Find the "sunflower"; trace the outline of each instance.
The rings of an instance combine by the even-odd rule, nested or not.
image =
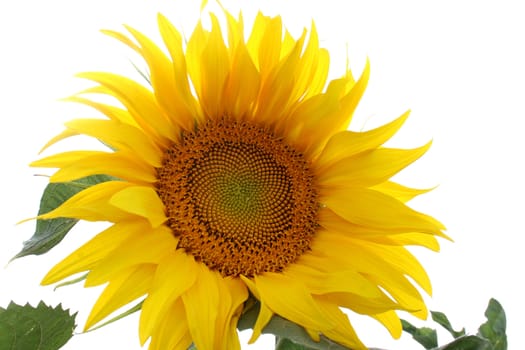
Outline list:
[[[31,166],[58,168],[49,181],[65,182],[96,174],[112,175],[112,180],[88,187],[38,219],[66,217],[112,224],[48,271],[42,283],[52,284],[79,272],[88,271],[85,286],[107,285],[92,309],[84,327],[88,330],[119,308],[136,299],[143,298],[138,332],[142,345],[150,339],[149,349],[187,349],[193,342],[199,350],[241,349],[235,326],[249,297],[259,300],[260,308],[250,342],[255,341],[274,313],[303,327],[315,341],[323,335],[351,349],[365,349],[341,308],[372,317],[384,325],[394,337],[400,337],[401,325],[396,311],[402,310],[424,319],[428,313],[419,289],[431,293],[430,281],[424,269],[405,246],[416,245],[438,250],[437,236],[446,237],[442,223],[405,205],[408,200],[424,192],[392,182],[390,178],[425,153],[430,144],[414,149],[395,149],[382,146],[402,127],[408,112],[384,126],[362,132],[348,131],[352,115],[365,90],[369,76],[369,63],[357,80],[348,69],[342,77],[328,82],[329,54],[320,45],[314,24],[297,39],[284,29],[280,17],[256,16],[250,34],[245,37],[242,15],[235,17],[224,11],[225,27],[213,13],[208,30],[199,22],[187,42],[162,14],[157,18],[164,49],[138,31],[127,26],[128,35],[112,31],[104,31],[141,55],[149,67],[149,80],[143,84],[113,73],[95,72],[79,74],[97,85],[69,99],[101,111],[105,118],[68,121],[65,131],[51,140],[47,146],[73,135],[89,135],[109,146],[109,151],[79,150],[60,153],[34,162]],[[92,94],[112,97],[116,103],[100,103]]]

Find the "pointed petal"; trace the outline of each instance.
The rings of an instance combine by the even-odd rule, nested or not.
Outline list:
[[[339,270],[345,267],[359,272],[371,282],[383,288],[399,305],[398,307],[387,298],[364,298],[348,293],[340,301],[342,306],[350,308],[357,312],[366,311],[367,314],[373,314],[401,308],[409,311],[420,316],[427,312],[424,302],[419,292],[405,276],[406,269],[413,263],[413,257],[408,257],[409,253],[396,250],[397,254],[394,254],[394,249],[405,248],[398,247],[377,245],[370,242],[365,243],[347,238],[343,238],[339,235],[324,231],[319,231],[312,243],[312,252],[301,255],[301,263],[310,266],[315,263],[325,269],[335,269]],[[383,250],[394,248],[389,252],[389,260],[393,256],[397,259],[403,259],[403,261],[395,263],[382,257]],[[344,300],[358,300],[360,303],[348,304]],[[413,276],[422,279],[418,272]],[[320,259],[314,259],[316,255]],[[352,255],[352,259],[347,258]]]
[[[241,275],[240,277],[242,281],[246,284],[250,291],[260,303],[260,308],[259,313],[257,317],[249,343],[250,344],[254,343],[258,338],[261,335],[262,331],[271,319],[274,314],[268,307],[265,301],[261,299],[260,294],[256,286],[254,281],[249,278],[245,276]]]
[[[354,188],[356,189],[339,189],[324,197],[323,201],[333,212],[352,223],[359,225],[386,230],[390,230],[394,232],[422,232],[447,237],[440,231],[444,230],[444,226],[436,220],[424,214],[418,212],[408,207],[401,202],[385,194],[371,190]]]
[[[247,290],[243,283],[238,279],[234,278],[223,278],[218,272],[209,270],[204,264],[198,264],[198,275],[196,283],[187,291],[181,296],[186,309],[189,328],[195,345],[198,349],[240,349],[240,346],[237,334],[235,330],[236,324],[233,320],[237,320],[240,314],[242,304],[248,296]],[[208,326],[203,327],[204,324]]]
[[[74,195],[57,208],[47,213],[38,216],[39,219],[51,219],[61,217],[65,217],[85,220],[90,221],[100,221],[119,222],[123,220],[128,219],[132,216],[110,204],[109,201],[114,194],[129,187],[131,184],[121,181],[109,181],[91,186]]]
[[[159,107],[152,93],[143,86],[128,78],[116,74],[99,72],[91,72],[87,73],[82,73],[77,76],[92,80],[101,84],[109,89],[110,95],[118,99],[128,110],[136,122],[146,132],[160,145],[164,147],[169,147],[172,140],[176,140],[178,136],[178,129],[166,117],[164,112]]]
[[[259,12],[255,20],[251,34],[247,42],[247,47],[251,55],[254,62],[258,68],[263,80],[275,66],[279,60],[281,51],[282,26],[282,22],[280,17],[271,18],[263,15]]]
[[[127,241],[132,241],[147,230],[149,225],[145,220],[138,221],[122,221],[111,226],[97,235],[72,253],[49,271],[44,278],[41,283],[45,285],[54,283],[74,274],[92,269],[104,258]]]
[[[87,319],[84,330],[85,331],[118,309],[148,292],[153,282],[153,277],[155,273],[156,265],[152,264],[143,264],[138,266],[130,267],[125,273],[124,271],[114,279],[110,281],[108,285],[104,290],[93,307]]]
[[[402,233],[386,236],[379,235],[370,237],[367,240],[386,245],[409,246],[421,246],[429,249],[436,252],[440,251],[440,247],[439,243],[435,237],[431,235],[411,232],[412,233]]]
[[[167,219],[164,212],[164,205],[153,188],[144,186],[130,186],[113,195],[110,200],[110,204],[126,212],[146,218],[151,223],[152,227],[157,227],[163,224]]]
[[[297,67],[305,38],[306,32],[303,32],[303,35],[297,41],[291,52],[285,57],[271,70],[266,79],[262,80],[262,83],[259,95],[257,109],[254,116],[256,122],[270,124],[279,122],[282,117],[288,115],[288,110],[293,104],[298,102],[293,100],[293,93],[298,72]]]
[[[176,248],[177,240],[173,235],[170,229],[164,226],[155,229],[151,229],[144,232],[133,240],[128,241],[103,259],[91,270],[86,279],[85,286],[92,286],[99,285],[113,279],[126,269],[139,264],[158,264],[164,256],[173,252]]]
[[[242,118],[250,114],[255,106],[260,86],[260,75],[251,59],[246,47],[243,42],[238,42],[232,57],[232,69],[228,78],[224,92],[224,98],[225,114],[231,116]]]
[[[335,326],[318,307],[305,285],[298,281],[280,273],[263,273],[265,274],[255,276],[254,281],[260,295],[262,301],[264,301],[273,312],[295,323],[308,328],[322,330],[328,329]]]
[[[345,130],[337,133],[330,138],[323,149],[316,161],[316,168],[320,170],[344,158],[351,157],[360,153],[375,149],[382,145],[394,135],[402,126],[408,117],[409,111],[400,117],[389,123],[377,128],[363,132],[357,132]]]
[[[176,91],[173,92],[173,106],[177,111],[178,123],[186,130],[192,130],[194,126],[195,120],[202,118],[202,112],[198,103],[191,91],[188,77],[188,73],[186,63],[186,57],[183,50],[183,43],[182,36],[166,17],[160,14],[158,16],[158,27],[164,42],[170,54],[173,67],[173,74]]]
[[[58,142],[65,139],[70,137],[79,135],[79,133],[75,131],[68,129],[66,129],[59,134],[54,137],[50,140],[43,146],[39,152],[39,154],[43,152],[48,148]]]
[[[142,55],[141,49],[140,49],[138,45],[131,40],[125,35],[119,32],[111,30],[101,30],[101,32],[121,42],[129,47],[133,50],[140,55]]]
[[[387,181],[371,187],[371,189],[384,193],[393,197],[404,203],[409,201],[418,195],[426,193],[433,189],[416,189],[407,187],[391,181]]]
[[[180,70],[175,71],[174,68],[178,68],[181,63],[174,64],[151,40],[141,33],[130,27],[126,27],[140,45],[140,52],[148,64],[154,93],[159,104],[166,112],[172,122],[180,126],[189,130],[193,125],[194,115],[194,109],[188,108],[192,106],[192,101],[195,98],[190,94],[186,93],[185,87],[188,85],[187,81],[187,77],[180,77]],[[172,43],[169,48],[173,50],[173,46],[177,43]],[[181,86],[177,87],[178,82]],[[161,30],[166,27],[160,27]]]
[[[161,326],[159,321],[164,318],[171,305],[174,305],[183,293],[191,287],[195,282],[197,277],[197,265],[192,257],[180,249],[174,250],[165,256],[159,263],[159,266],[155,275],[154,283],[150,293],[143,304],[140,319],[139,335],[142,344],[151,336],[156,328]],[[183,317],[185,313],[179,312],[179,319]]]
[[[349,321],[348,316],[343,313],[337,305],[329,302],[321,298],[315,298],[316,302],[323,310],[326,315],[329,315],[333,323],[336,324],[336,327],[323,331],[324,335],[342,345],[354,350],[366,350],[368,349],[360,340],[357,334]]]
[[[162,320],[159,321],[157,326],[152,332],[151,341],[148,350],[186,350],[190,348],[192,341],[186,320],[186,313],[181,299],[180,298],[166,307],[166,311]]]
[[[402,325],[400,320],[398,316],[395,311],[387,311],[389,312],[379,313],[381,314],[369,315],[378,321],[390,332],[391,336],[395,339],[400,339],[402,332]]]
[[[43,166],[57,168],[61,168],[50,178],[50,182],[68,182],[92,175],[103,174],[110,175],[128,181],[138,183],[153,183],[157,181],[156,172],[154,168],[149,165],[144,163],[134,155],[124,151],[119,152],[81,151],[74,151],[54,155],[32,163],[32,166]]]
[[[303,281],[312,294],[324,294],[342,292],[356,294],[368,298],[378,298],[382,296],[382,292],[378,289],[377,285],[372,283],[358,272],[353,270],[343,269],[338,271],[322,272],[300,264],[300,260],[295,264],[291,264],[284,273],[287,276],[292,279],[297,279]]]
[[[248,297],[248,290],[245,284],[238,278],[226,277],[218,276],[217,283],[221,300],[219,304],[218,316],[216,322],[217,343],[216,348],[223,349],[240,350],[240,344],[237,332],[237,322],[242,312],[243,304]]]
[[[121,108],[97,102],[93,101],[89,99],[78,96],[72,96],[63,100],[66,101],[80,103],[91,107],[95,109],[106,116],[111,120],[138,127],[138,125],[128,111]],[[102,86],[98,86],[84,91],[84,93],[90,93],[111,94],[110,90]]]
[[[94,137],[105,143],[110,145],[119,150],[126,150],[135,154],[140,159],[155,167],[160,167],[162,154],[160,150],[143,131],[138,128],[128,124],[113,120],[87,119],[76,119],[65,123],[66,127],[73,132],[80,133]]]
[[[210,271],[204,264],[198,263],[198,276],[194,285],[181,296],[186,310],[189,329],[195,346],[199,349],[218,349],[217,342],[222,335],[217,334],[216,326],[219,317],[223,318],[223,315],[219,315],[219,305],[221,301],[221,295],[219,294],[218,279],[216,272]]]
[[[202,76],[201,84],[202,88],[198,93],[205,113],[212,118],[223,117],[224,110],[222,98],[227,77],[230,72],[231,62],[220,28],[218,19],[211,13],[212,28],[206,44],[203,49],[201,58],[199,64]]]
[[[431,142],[422,147],[408,150],[400,149],[392,149],[388,148],[378,149],[352,157],[342,159],[323,171],[317,176],[321,187],[369,187],[386,181],[419,158],[429,149]]]

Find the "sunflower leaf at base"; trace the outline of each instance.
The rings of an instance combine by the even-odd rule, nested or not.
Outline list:
[[[30,255],[40,255],[47,252],[60,243],[69,231],[74,227],[78,220],[69,218],[57,218],[46,220],[37,219],[35,232],[29,240],[23,242],[23,247],[21,251],[14,256],[11,260]],[[106,175],[93,175],[70,182],[58,183],[49,183],[42,194],[38,215],[44,214],[56,208],[77,193],[93,185],[104,182],[117,179]]]
[[[312,349],[305,346],[297,344],[286,338],[280,338],[276,341],[276,345],[275,350],[310,350]]]
[[[441,347],[434,349],[435,350],[494,350],[490,343],[486,340],[478,336],[471,335],[469,336],[463,336],[459,337],[450,343]]]
[[[487,317],[487,321],[479,327],[478,335],[488,340],[492,345],[493,350],[507,350],[506,323],[506,317],[502,305],[495,299],[491,298],[484,315]]]
[[[401,320],[402,324],[403,330],[404,331],[412,335],[413,338],[419,343],[427,350],[437,348],[438,345],[437,334],[436,330],[426,327],[417,328],[406,320]]]
[[[435,311],[431,311],[431,315],[433,320],[434,321],[440,325],[450,333],[455,339],[465,335],[465,328],[463,328],[459,331],[455,331],[452,326],[448,318],[444,313]]]
[[[0,307],[0,349],[8,349],[57,350],[67,343],[73,335],[76,313],[71,315],[69,310],[64,310],[60,304],[55,308],[48,306],[41,301],[36,308],[28,304],[21,306],[11,302],[6,309]]]

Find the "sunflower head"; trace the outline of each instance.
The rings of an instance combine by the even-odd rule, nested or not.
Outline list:
[[[224,11],[226,26],[222,29],[215,14],[208,30],[199,22],[187,41],[163,15],[157,17],[163,48],[132,27],[126,27],[129,35],[105,30],[143,57],[150,70],[147,84],[111,73],[91,72],[79,75],[96,83],[94,87],[70,98],[100,111],[105,118],[72,120],[46,147],[66,137],[83,134],[100,140],[111,148],[107,151],[77,150],[53,155],[34,162],[32,166],[59,168],[51,177],[51,182],[66,182],[97,174],[111,175],[113,180],[90,186],[39,219],[64,217],[112,223],[108,227],[56,265],[44,278],[43,284],[54,283],[76,273],[87,271],[86,287],[108,283],[86,321],[88,329],[133,299],[143,298],[139,331],[142,343],[151,338],[150,349],[186,349],[193,342],[199,350],[240,349],[235,327],[250,294],[261,303],[252,338],[253,342],[275,313],[301,326],[317,341],[321,334],[351,349],[365,349],[341,307],[375,318],[397,338],[402,330],[396,311],[401,310],[426,318],[426,306],[414,282],[430,294],[430,282],[423,268],[405,246],[418,245],[437,250],[436,236],[446,237],[440,222],[405,205],[408,200],[424,192],[392,182],[390,178],[425,153],[429,145],[413,149],[394,149],[383,146],[403,124],[408,113],[383,126],[363,132],[349,131],[349,123],[368,82],[369,64],[357,80],[348,69],[340,78],[328,82],[329,55],[320,47],[315,25],[295,39],[282,27],[281,18],[258,14],[247,37],[242,20]],[[99,103],[91,94],[110,96],[115,103]]]

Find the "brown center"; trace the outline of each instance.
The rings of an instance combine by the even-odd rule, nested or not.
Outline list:
[[[162,167],[158,169],[157,191],[166,208],[168,225],[179,239],[178,246],[212,269],[219,270],[223,276],[253,275],[268,271],[275,272],[281,271],[309,248],[310,242],[317,228],[317,197],[313,182],[314,178],[303,155],[265,129],[248,123],[228,120],[209,121],[195,131],[183,134],[180,141],[166,151]]]

